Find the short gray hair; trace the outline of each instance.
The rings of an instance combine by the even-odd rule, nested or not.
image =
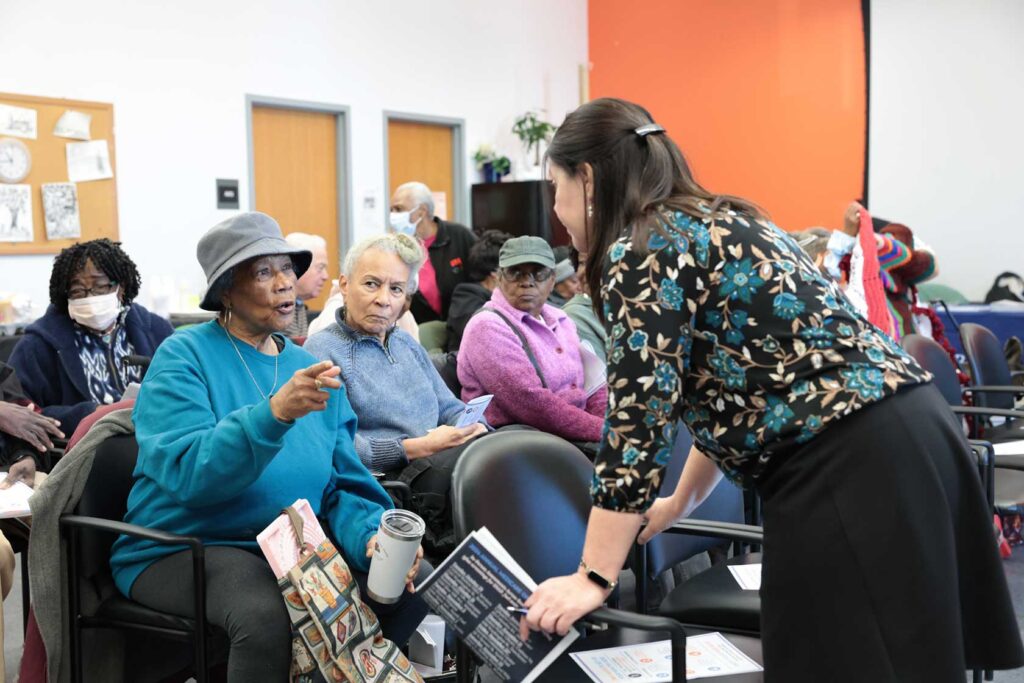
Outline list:
[[[326,241],[322,236],[300,232],[293,232],[285,235],[285,240],[292,246],[312,252],[318,249],[326,251],[327,245]]]
[[[416,204],[425,206],[430,216],[434,217],[435,205],[433,195],[429,187],[423,183],[414,181],[405,183],[396,188],[395,195],[408,190]]]
[[[358,262],[367,251],[376,250],[397,255],[410,269],[410,276],[407,284],[409,295],[418,290],[418,273],[425,260],[426,256],[418,240],[408,235],[397,233],[386,233],[365,238],[354,245],[347,253],[342,261],[341,272],[346,278],[351,278]]]

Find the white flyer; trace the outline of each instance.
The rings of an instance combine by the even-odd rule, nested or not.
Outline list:
[[[581,341],[580,346],[580,352],[584,373],[584,388],[588,398],[606,384],[607,376],[607,368],[605,362],[601,360],[593,348],[589,341]]]
[[[458,428],[462,428],[467,427],[481,421],[485,411],[492,399],[494,395],[483,395],[469,401],[454,426]]]
[[[762,564],[759,563],[755,564],[728,565],[729,570],[740,586],[744,590],[760,590],[761,584]]]
[[[667,640],[635,645],[572,653],[571,656],[595,683],[663,683],[671,680],[671,642]],[[721,633],[714,632],[687,638],[686,648],[687,652],[686,671],[687,680],[691,680],[762,671],[764,669],[728,641]]]
[[[23,482],[17,481],[10,488],[0,489],[0,518],[26,517],[31,515],[28,500],[35,491]],[[0,483],[7,479],[7,472],[0,472]]]
[[[109,150],[106,140],[93,140],[95,141],[67,143],[66,147],[69,182],[82,182],[113,178],[113,173],[109,156]]]
[[[60,117],[55,126],[53,133],[55,136],[81,140],[90,140],[91,115],[86,113],[72,110],[66,110]]]
[[[76,187],[75,183],[43,183],[41,187],[45,224],[48,240],[80,238],[81,234],[81,229]]]
[[[32,109],[0,104],[0,136],[11,136],[30,139],[37,139],[37,111]]]

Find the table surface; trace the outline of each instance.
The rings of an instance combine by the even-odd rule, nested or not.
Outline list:
[[[666,633],[641,631],[632,629],[609,629],[608,631],[595,633],[577,640],[568,652],[577,652],[664,640],[668,639]],[[590,681],[589,677],[567,653],[560,658],[536,680],[540,683],[564,683],[575,682],[586,683]],[[752,659],[763,665],[760,639],[723,633],[726,639]],[[718,677],[706,679],[711,683],[759,683],[763,681],[763,672]],[[693,636],[709,632],[687,628],[687,636]]]

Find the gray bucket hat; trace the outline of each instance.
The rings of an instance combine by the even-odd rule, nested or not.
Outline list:
[[[502,246],[499,252],[499,267],[506,268],[525,263],[535,263],[551,268],[555,268],[556,264],[552,249],[544,239],[534,236],[521,236],[507,240]]]
[[[222,309],[214,283],[235,266],[254,257],[286,254],[291,256],[296,277],[301,277],[309,267],[312,259],[311,252],[293,246],[284,240],[279,224],[271,217],[261,212],[249,212],[236,215],[212,227],[200,240],[197,247],[197,257],[207,277],[207,291],[199,305],[203,310],[218,311]]]

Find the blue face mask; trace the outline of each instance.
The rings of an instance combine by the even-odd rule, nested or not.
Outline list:
[[[411,236],[415,236],[417,224],[411,221],[411,214],[414,209],[409,211],[398,212],[392,211],[389,215],[389,222],[391,227],[394,232]]]

